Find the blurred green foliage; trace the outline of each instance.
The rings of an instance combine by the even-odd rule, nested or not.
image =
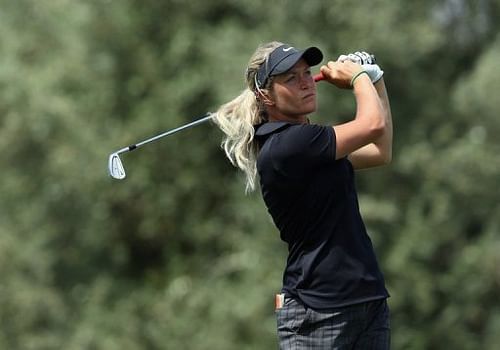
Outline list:
[[[397,1],[379,0],[369,2],[335,1],[139,0],[0,0],[0,275],[0,349],[219,349],[271,349],[277,347],[272,295],[279,290],[286,252],[257,192],[245,197],[243,178],[227,161],[219,147],[222,134],[212,125],[199,126],[122,157],[128,176],[123,182],[110,179],[106,173],[107,158],[111,151],[190,121],[236,96],[244,87],[243,74],[248,58],[259,43],[276,39],[300,46],[319,45],[330,60],[347,51],[362,49],[375,52],[385,74],[393,110],[395,130],[394,161],[389,167],[358,173],[361,206],[391,292],[393,349],[497,349],[500,345],[500,211],[498,181],[500,170],[500,111],[498,63],[500,59],[500,0]],[[321,83],[318,123],[335,123],[353,117],[353,100],[351,94]]]

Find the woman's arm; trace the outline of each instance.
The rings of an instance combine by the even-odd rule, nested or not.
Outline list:
[[[352,87],[355,96],[357,109],[354,120],[346,123],[334,126],[336,138],[336,159],[342,158],[366,146],[379,140],[383,135],[386,129],[386,119],[383,106],[379,97],[377,91],[367,74],[361,74],[355,80]],[[321,72],[326,80],[339,87],[344,88],[351,88],[350,84],[351,78],[357,74],[362,68],[357,64],[350,61],[338,62],[330,62],[325,66],[321,66]]]
[[[356,150],[349,155],[349,159],[355,169],[362,169],[384,165],[390,163],[392,159],[392,151],[393,131],[391,109],[383,77],[374,85],[380,102],[382,106],[385,123],[382,135],[372,142]]]

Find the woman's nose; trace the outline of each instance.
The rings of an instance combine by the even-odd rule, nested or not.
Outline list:
[[[309,74],[305,75],[302,75],[300,78],[300,87],[303,88],[308,88],[312,85],[314,84],[314,80],[312,76]]]

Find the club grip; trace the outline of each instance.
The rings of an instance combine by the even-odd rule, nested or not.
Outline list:
[[[314,74],[313,78],[315,82],[318,82],[324,80],[325,78],[322,73],[319,73],[315,75]]]

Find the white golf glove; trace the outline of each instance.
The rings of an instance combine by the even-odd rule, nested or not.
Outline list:
[[[369,75],[370,79],[374,84],[380,80],[383,76],[384,72],[381,69],[377,64],[363,64],[362,67],[367,73]]]
[[[349,60],[353,62],[361,65],[368,64],[375,64],[376,62],[375,56],[364,51],[360,52],[361,51],[356,51],[358,52],[347,54],[349,55],[340,55],[338,59],[336,60],[341,61]]]
[[[362,51],[363,52],[358,51],[347,55],[340,55],[337,61],[342,62],[348,60],[361,65],[362,67],[368,74],[372,83],[375,83],[381,79],[384,73],[379,66],[375,63],[376,61],[375,56],[366,52]]]

